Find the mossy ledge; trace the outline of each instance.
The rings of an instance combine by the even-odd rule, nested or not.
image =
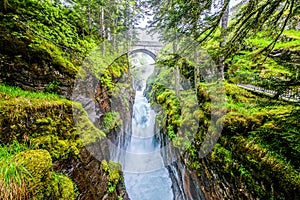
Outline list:
[[[81,104],[57,97],[57,95],[25,91],[18,88],[0,84],[0,140],[2,147],[5,156],[1,156],[1,170],[9,169],[5,176],[0,176],[1,194],[9,195],[0,197],[4,199],[15,198],[28,199],[75,199],[77,195],[85,191],[89,191],[87,197],[91,199],[95,199],[99,197],[100,192],[103,198],[106,194],[108,199],[115,199],[119,196],[126,199],[126,193],[124,190],[123,176],[121,172],[118,172],[119,176],[113,179],[114,183],[113,188],[116,190],[109,189],[110,174],[106,174],[105,170],[101,168],[101,161],[99,161],[88,151],[84,145],[90,146],[99,145],[99,141],[105,137],[105,134],[94,126],[89,120],[86,111],[82,108]],[[102,188],[100,191],[92,190],[89,186],[91,182],[90,178],[96,178],[94,186]],[[73,113],[74,109],[77,113],[77,119],[80,123],[75,125],[73,118]],[[79,135],[78,129],[83,129],[86,133],[83,137]],[[4,186],[6,181],[15,187],[14,189]],[[13,178],[15,174],[20,178]],[[70,164],[73,170],[70,173]],[[104,142],[102,147],[105,148]]]

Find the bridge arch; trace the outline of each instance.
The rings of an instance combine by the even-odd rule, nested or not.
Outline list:
[[[136,50],[129,51],[129,53],[127,54],[132,55],[136,53],[144,53],[148,55],[155,61],[156,61],[156,54],[149,50],[145,49],[134,49]]]

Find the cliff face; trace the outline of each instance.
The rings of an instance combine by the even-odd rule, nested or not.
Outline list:
[[[26,60],[26,55],[22,55],[21,52],[15,52],[11,55],[7,56],[7,52],[2,50],[0,53],[0,80],[10,85],[19,86],[25,90],[38,91],[55,92],[65,97],[69,98],[72,90],[73,82],[74,78],[74,74],[61,70],[60,66],[56,66],[48,62],[37,53],[34,57],[31,57],[30,60]],[[0,40],[0,45],[6,46],[5,51],[6,48],[10,48],[9,45],[1,44]],[[18,46],[18,48],[22,48],[22,46]],[[22,45],[26,44],[19,44]]]
[[[208,199],[268,199],[272,198],[279,199],[298,199],[300,190],[299,169],[299,165],[292,155],[298,155],[297,150],[286,144],[290,143],[286,137],[286,134],[295,135],[294,128],[298,126],[295,120],[296,114],[299,111],[296,106],[287,103],[269,99],[263,96],[259,97],[236,86],[229,84],[225,84],[227,99],[226,107],[227,111],[222,132],[222,134],[211,153],[202,159],[195,157],[192,161],[196,167],[203,193]],[[203,85],[198,88],[199,102],[204,104],[209,98],[209,92],[205,91],[206,86]],[[202,106],[203,111],[208,114],[210,106]],[[204,115],[202,121],[208,121],[208,117]],[[290,153],[285,153],[287,147]],[[208,128],[203,127],[203,131]]]
[[[80,192],[79,199],[117,199],[121,197],[124,199],[128,199],[123,180],[123,175],[121,172],[121,166],[110,166],[110,169],[104,170],[103,161],[114,159],[118,156],[122,156],[118,148],[122,148],[126,145],[126,141],[130,141],[125,137],[130,137],[129,133],[131,127],[132,109],[134,98],[134,91],[132,87],[132,81],[126,56],[122,56],[117,63],[118,67],[113,64],[111,67],[116,69],[121,66],[123,73],[115,77],[112,75],[111,80],[114,85],[109,87],[102,79],[102,83],[89,69],[85,69],[84,76],[78,75],[71,98],[81,103],[86,111],[89,119],[97,129],[106,135],[106,138],[90,142],[81,150],[79,158],[70,160],[66,162],[57,162],[57,169],[70,175],[74,180],[77,185]],[[85,143],[85,139],[89,134],[84,128],[83,131],[78,131],[79,135]],[[79,128],[81,119],[76,112],[73,112],[75,118],[75,123]],[[113,170],[117,170],[119,180],[113,180],[111,174]],[[113,163],[111,160],[109,163]]]
[[[163,130],[157,130],[156,139],[160,142],[162,156],[165,165],[169,172],[172,183],[172,187],[174,195],[174,200],[187,200],[204,199],[204,197],[200,187],[201,184],[198,179],[195,172],[191,171],[184,162],[184,158],[180,154],[179,150],[175,148],[170,142],[168,137]]]
[[[16,140],[34,145],[34,148],[47,150],[50,154],[52,158],[54,171],[68,175],[75,183],[78,189],[78,199],[109,199],[128,198],[124,186],[121,169],[111,162],[108,168],[103,168],[102,160],[110,160],[109,146],[108,141],[114,141],[116,137],[117,129],[123,129],[117,120],[109,117],[112,111],[119,112],[122,118],[127,115],[127,119],[131,119],[133,98],[129,72],[123,75],[128,68],[126,58],[118,62],[118,66],[112,65],[116,69],[120,68],[120,74],[114,76],[111,71],[107,72],[105,81],[109,80],[114,83],[129,80],[126,90],[123,88],[113,87],[115,92],[119,89],[119,94],[127,95],[128,102],[123,101],[123,97],[115,93],[116,96],[112,96],[112,88],[109,88],[106,83],[101,81],[90,73],[82,84],[93,89],[85,90],[78,90],[85,95],[79,95],[72,84],[79,80],[75,80],[75,76],[66,72],[57,70],[45,57],[38,59],[34,57],[34,62],[39,62],[38,66],[21,61],[28,59],[21,56],[17,57],[11,52],[1,49],[3,53],[9,53],[9,55],[2,57],[1,68],[1,80],[7,84],[11,84],[20,86],[24,89],[36,91],[45,90],[51,81],[58,81],[61,83],[52,87],[56,92],[66,97],[75,97],[74,100],[78,100],[82,105],[60,98],[54,95],[49,95],[41,93],[29,92],[16,89],[15,93],[9,94],[10,87],[1,84],[1,100],[1,144],[9,145]],[[112,109],[111,101],[118,104],[118,110]],[[13,107],[19,107],[17,111],[12,112]],[[123,124],[130,124],[129,121]],[[113,97],[118,100],[113,101]],[[100,129],[106,129],[102,132]],[[119,76],[123,76],[120,80]]]
[[[35,180],[36,185],[42,185],[32,194],[25,184],[24,189],[29,195],[28,198],[37,198],[41,196],[47,197],[46,190],[50,191],[47,187],[55,188],[58,183],[51,179],[64,178],[57,172],[60,172],[69,177],[69,182],[73,182],[77,185],[78,199],[117,199],[120,197],[127,198],[122,176],[121,167],[115,163],[109,162],[108,167],[102,163],[102,160],[109,160],[109,148],[103,132],[99,131],[89,119],[87,114],[80,104],[76,103],[51,95],[40,94],[34,93],[1,85],[0,92],[1,111],[0,128],[1,132],[0,139],[1,145],[6,144],[8,148],[15,149],[15,143],[19,143],[32,151],[37,151],[41,148],[50,159],[47,170],[49,171],[49,181],[40,184],[39,179]],[[68,199],[70,195],[75,195],[74,188],[63,188],[67,185],[61,184],[61,192],[68,192],[69,196],[60,197]],[[86,133],[85,137],[80,137],[77,130],[83,127]],[[74,110],[77,110],[79,124],[75,125],[74,118]],[[25,168],[29,169],[31,162],[23,164]],[[40,174],[39,170],[36,172],[34,168],[30,168],[34,174]],[[39,163],[43,157],[37,157],[35,162]],[[24,182],[28,181],[24,173]],[[9,192],[2,190],[3,194]],[[23,163],[21,157],[19,162]],[[0,183],[2,179],[0,176]],[[17,110],[11,110],[17,108]]]
[[[65,97],[70,97],[72,87],[74,83],[73,81],[78,69],[70,60],[69,58],[63,56],[65,53],[55,45],[42,37],[43,33],[39,33],[42,35],[34,35],[34,31],[36,33],[42,30],[37,29],[35,30],[26,27],[22,21],[26,14],[26,13],[21,14],[19,19],[17,11],[12,11],[5,16],[1,11],[0,16],[1,16],[0,47],[0,82],[4,82],[9,85],[18,86],[25,90],[42,91],[59,94]],[[16,5],[17,8],[20,5]],[[16,19],[13,18],[14,15]]]
[[[84,67],[84,60],[103,39],[97,34],[85,34],[81,16],[74,10],[48,2],[31,1],[27,2],[11,1],[6,9],[0,8],[0,117],[0,148],[5,145],[12,149],[15,142],[35,150],[43,149],[53,159],[48,162],[50,167],[49,172],[56,181],[40,183],[42,189],[31,194],[30,198],[35,198],[39,195],[51,198],[53,197],[46,194],[47,186],[56,188],[55,192],[72,190],[67,197],[65,193],[54,197],[65,199],[75,198],[75,191],[78,195],[77,199],[128,199],[122,179],[123,176],[119,165],[110,161],[110,146],[111,142],[124,143],[125,133],[120,137],[116,136],[118,132],[128,129],[125,125],[130,126],[133,98],[127,60],[126,56],[116,61],[106,60],[90,68],[90,73],[85,80],[80,80],[80,66]],[[77,191],[73,188],[62,189],[68,184],[59,184],[57,180],[67,179],[65,175],[69,175],[67,183],[74,181],[77,186]],[[79,82],[86,86],[76,91]],[[122,101],[124,95],[127,96],[128,101]],[[67,100],[71,99],[79,101],[81,104]],[[3,177],[0,175],[0,186],[3,182]],[[117,87],[118,83],[122,83],[124,87]],[[19,89],[9,86],[18,86],[24,90]],[[129,119],[121,123],[121,118]],[[111,102],[116,102],[118,108]],[[61,171],[64,175],[59,175]]]
[[[159,67],[148,83],[147,94],[152,104],[162,108],[158,113],[158,122],[162,130],[157,137],[161,143],[163,157],[170,171],[174,184],[175,193],[179,198],[214,199],[299,199],[300,182],[299,175],[299,142],[290,138],[298,138],[299,126],[296,119],[299,112],[297,105],[270,99],[266,97],[251,93],[232,84],[224,83],[224,101],[217,101],[216,97],[220,96],[222,91],[216,89],[216,83],[199,83],[197,87],[196,100],[189,95],[191,91],[180,89],[177,96],[173,82],[167,82],[169,74],[175,74],[170,68]],[[202,146],[207,136],[215,134],[214,130],[219,130],[220,124],[222,125],[222,131],[211,151],[203,158],[203,150]],[[179,149],[173,151],[170,143]],[[223,118],[215,117],[224,112]],[[191,120],[196,116],[196,124]],[[193,110],[195,101],[198,106]],[[213,122],[216,127],[210,127]],[[186,127],[180,127],[186,123]]]

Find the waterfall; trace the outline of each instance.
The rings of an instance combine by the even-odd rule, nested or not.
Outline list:
[[[169,200],[173,199],[172,182],[168,171],[164,164],[160,149],[160,145],[155,136],[155,114],[146,98],[143,94],[148,76],[153,72],[154,66],[148,65],[140,66],[140,70],[136,75],[135,86],[136,90],[135,101],[133,106],[132,127],[132,132],[130,140],[127,146],[123,166],[126,189],[131,200],[158,200],[160,199]]]
[[[133,110],[132,133],[131,140],[127,148],[125,159],[125,163],[123,164],[125,183],[126,189],[131,200],[147,200],[160,199],[169,200],[173,199],[172,184],[168,171],[164,166],[163,159],[160,152],[160,145],[156,140],[154,131],[155,115],[154,111],[150,109],[150,105],[147,100],[143,95],[143,91],[137,91]]]
[[[124,123],[122,125],[118,133],[114,135],[116,138],[110,142],[110,158],[115,161],[121,163],[124,174],[124,179],[126,190],[131,200],[186,200],[203,199],[201,191],[198,185],[197,177],[192,175],[186,168],[181,159],[179,152],[175,149],[161,129],[155,119],[157,115],[144,95],[147,80],[154,71],[154,65],[149,63],[150,57],[145,57],[142,53],[142,56],[135,56],[131,63],[132,67],[130,72],[133,76],[133,87],[135,90],[135,96],[132,107],[132,113],[128,116],[124,111],[121,115]],[[117,108],[124,107],[121,101],[113,101],[112,108]]]

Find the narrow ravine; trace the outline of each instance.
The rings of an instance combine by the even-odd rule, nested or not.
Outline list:
[[[162,199],[170,200],[173,199],[172,184],[168,171],[164,166],[162,157],[160,153],[160,147],[154,136],[154,128],[155,114],[153,110],[151,110],[150,105],[143,95],[143,91],[137,91],[134,108],[132,127],[132,137],[127,149],[124,166],[125,185],[130,198],[131,200]]]
[[[151,109],[150,104],[143,94],[148,76],[152,73],[154,66],[152,65],[145,65],[141,66],[143,72],[137,74],[139,81],[135,82],[136,93],[135,98],[135,102],[133,106],[132,129],[131,138],[126,150],[123,166],[126,189],[131,200],[147,200],[160,199],[169,200],[173,199],[172,182],[168,171],[164,165],[163,159],[161,155],[159,142],[155,139],[155,112]]]
[[[169,141],[164,129],[157,123],[156,116],[163,112],[159,106],[151,105],[147,97],[149,90],[148,79],[153,79],[155,68],[153,59],[149,56],[142,53],[135,53],[130,60],[130,72],[132,76],[132,87],[134,90],[132,97],[132,103],[130,109],[123,111],[117,108],[124,107],[124,103],[122,99],[112,103],[114,110],[121,111],[122,121],[122,128],[118,129],[113,139],[109,140],[110,146],[110,159],[121,164],[124,175],[124,180],[127,193],[131,200],[186,200],[203,199],[196,176],[187,169],[179,153]]]

